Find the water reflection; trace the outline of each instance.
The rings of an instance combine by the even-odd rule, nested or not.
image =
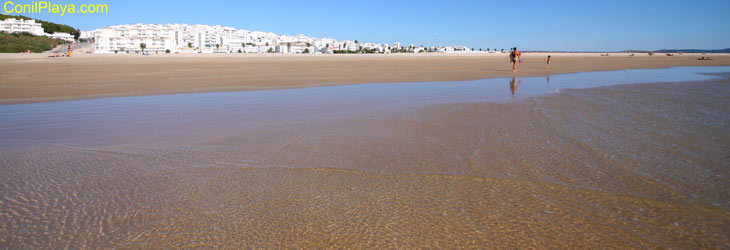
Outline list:
[[[546,77],[546,80],[547,84],[550,84],[551,75],[550,77],[549,73]]]
[[[521,84],[522,80],[515,77],[513,77],[510,82],[510,89],[513,96],[514,96],[517,90]]]

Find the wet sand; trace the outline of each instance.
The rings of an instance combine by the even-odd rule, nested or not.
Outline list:
[[[527,76],[609,70],[648,68],[662,68],[674,66],[711,66],[730,65],[730,56],[722,54],[710,55],[716,60],[698,61],[699,54],[676,55],[672,57],[661,55],[650,56],[641,54],[634,57],[618,53],[603,58],[599,54],[563,53],[552,53],[554,60],[551,70],[545,70],[545,53],[525,53],[517,74],[513,74],[506,54],[453,54],[323,55],[198,54],[190,55],[111,55],[81,54],[72,58],[44,58],[40,55],[0,54],[0,75],[4,76],[0,83],[0,104],[54,101],[102,97],[265,89],[275,89],[362,83],[415,82],[430,81],[454,81],[498,77]]]
[[[624,85],[585,89],[563,89],[558,93],[512,101],[444,104],[375,116],[273,126],[180,141],[85,146],[42,143],[0,147],[0,187],[3,191],[0,201],[1,241],[5,248],[69,247],[74,248],[191,248],[195,247],[312,248],[531,248],[730,248],[730,125],[730,79],[713,81]]]

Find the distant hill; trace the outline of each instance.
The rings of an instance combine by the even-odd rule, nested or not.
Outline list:
[[[20,19],[25,20],[34,20],[42,25],[44,32],[48,33],[61,32],[68,33],[74,35],[75,39],[78,39],[80,35],[80,30],[66,25],[53,23],[54,22],[49,22],[32,18],[30,18],[23,16],[16,16],[10,15],[0,14],[0,20],[4,20],[10,18]]]

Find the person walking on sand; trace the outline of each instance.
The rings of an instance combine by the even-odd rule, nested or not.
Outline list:
[[[515,47],[514,47],[511,52],[510,55],[510,59],[513,64],[513,72],[515,72],[517,71],[517,67],[516,66],[519,60],[520,62],[521,58],[521,52]]]
[[[548,55],[547,58],[546,69],[550,69],[550,65],[552,61],[551,55]]]

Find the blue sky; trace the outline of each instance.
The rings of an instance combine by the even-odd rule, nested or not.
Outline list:
[[[385,43],[401,42],[405,44],[428,45],[464,45],[477,48],[506,48],[516,46],[523,50],[603,50],[687,48],[717,49],[730,47],[730,14],[730,0],[710,1],[623,1],[565,1],[561,0],[545,1],[462,1],[458,0],[446,1],[425,0],[415,1],[287,1],[245,1],[223,0],[216,1],[120,0],[48,0],[55,4],[107,3],[111,11],[106,14],[68,14],[62,17],[55,14],[25,14],[31,17],[67,24],[85,30],[120,24],[139,23],[177,23],[223,25],[242,29],[266,31],[282,34],[303,34],[311,36]],[[16,3],[30,3],[25,0],[10,0]]]

